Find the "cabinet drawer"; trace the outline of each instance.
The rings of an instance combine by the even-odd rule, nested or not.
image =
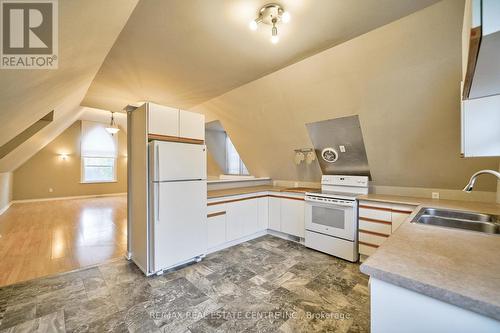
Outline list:
[[[378,210],[363,208],[359,207],[359,217],[363,217],[382,221],[391,222],[391,211],[386,211]]]
[[[382,236],[383,234],[374,233],[368,232],[364,232],[363,230],[359,230],[359,241],[363,242],[364,243],[376,245],[380,245],[387,240],[388,236]]]
[[[413,205],[397,204],[392,204],[392,212],[395,213],[401,213],[409,215],[414,211],[417,206]]]
[[[365,255],[369,256],[373,254],[377,249],[376,247],[368,246],[360,243],[359,246],[359,253]]]
[[[370,202],[371,203],[360,202],[359,207],[359,216],[362,217],[379,220],[389,222],[391,222],[391,205],[389,204],[374,203]]]
[[[223,211],[227,210],[226,209],[226,204],[220,203],[222,204],[218,204],[207,206],[207,214],[211,214]]]
[[[359,222],[359,229],[388,235],[392,234],[391,233],[391,224],[376,223],[374,222],[364,221],[360,219]]]

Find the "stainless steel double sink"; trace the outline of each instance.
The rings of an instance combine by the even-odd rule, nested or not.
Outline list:
[[[491,234],[500,234],[500,217],[497,215],[493,215],[478,213],[452,210],[431,208],[422,208],[413,219],[411,223],[417,223],[438,226],[451,228],[468,230],[473,231]]]

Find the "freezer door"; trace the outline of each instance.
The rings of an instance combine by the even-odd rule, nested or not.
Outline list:
[[[168,181],[189,180],[206,179],[206,145],[153,141],[150,145],[150,154],[153,158],[150,162],[150,170],[153,181]]]
[[[188,181],[180,182],[154,183],[154,203],[151,235],[153,247],[151,254],[151,271],[156,272],[177,265],[195,257],[206,253],[207,232],[206,228],[207,208],[207,190],[206,181]]]

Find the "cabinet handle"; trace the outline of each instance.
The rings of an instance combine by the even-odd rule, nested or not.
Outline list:
[[[222,212],[218,212],[207,214],[207,218],[209,218],[222,215],[226,215],[226,211],[220,211]]]

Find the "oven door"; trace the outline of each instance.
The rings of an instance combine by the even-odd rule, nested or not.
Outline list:
[[[356,226],[355,205],[340,205],[329,203],[328,204],[306,201],[305,219],[306,229],[351,241],[355,241],[356,237]]]

